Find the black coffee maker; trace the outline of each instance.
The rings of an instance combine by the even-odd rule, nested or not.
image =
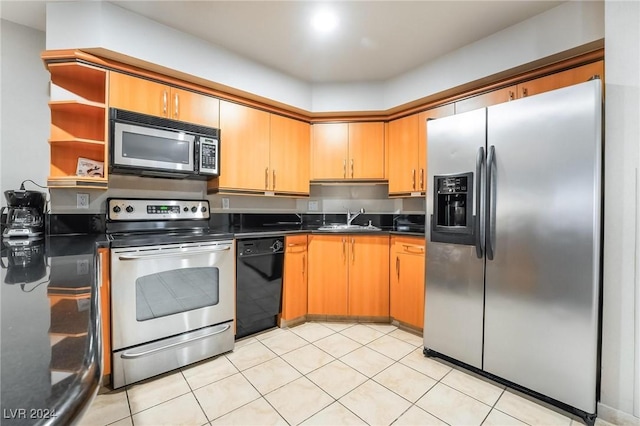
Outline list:
[[[46,194],[42,192],[26,190],[8,190],[4,192],[5,197],[7,201],[7,211],[6,220],[3,224],[4,232],[2,233],[3,239],[10,238],[43,238],[44,232]],[[1,209],[4,211],[5,207]]]

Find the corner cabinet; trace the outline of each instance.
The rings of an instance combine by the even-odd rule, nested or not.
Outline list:
[[[107,117],[106,99],[107,71],[103,69],[75,61],[68,62],[53,62],[45,64],[51,75],[51,98],[49,105],[51,112],[51,125],[49,142],[50,150],[50,171],[47,183],[51,187],[108,188]],[[78,161],[82,158],[103,163],[103,176],[77,176]]]
[[[307,247],[307,235],[285,236],[285,250],[283,280],[283,294],[281,320],[286,321],[290,321],[306,317],[307,312],[307,279],[308,271],[307,262],[308,258]]]
[[[425,239],[421,237],[392,236],[390,246],[390,315],[393,319],[413,328],[422,330],[424,323],[425,281]]]
[[[389,239],[388,235],[364,235],[342,234],[340,235],[310,235],[308,247],[309,256],[308,297],[308,313],[318,315],[345,316],[355,316],[371,318],[389,318],[389,265],[388,261]]]
[[[309,127],[307,123],[228,101],[220,101],[221,152],[221,170],[219,179],[210,181],[208,185],[209,189],[225,193],[260,193],[268,195],[309,195]]]
[[[312,125],[312,135],[311,179],[322,181],[376,181],[385,179],[385,134],[383,122],[355,122],[351,123],[318,123]]]
[[[219,127],[219,99],[214,97],[171,86],[158,82],[122,73],[111,71],[109,78],[109,106],[112,107],[160,117],[172,119],[215,128]]]
[[[390,121],[388,127],[389,139],[388,143],[389,159],[388,169],[389,191],[389,196],[421,196],[425,194],[427,182],[427,138],[426,123],[428,119],[434,119],[454,114],[454,104],[448,104]]]

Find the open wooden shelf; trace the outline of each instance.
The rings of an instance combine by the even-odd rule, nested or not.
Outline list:
[[[48,176],[47,183],[48,187],[53,188],[76,188],[99,189],[108,189],[108,178],[85,177],[81,176]]]
[[[77,144],[84,144],[104,146],[105,142],[101,140],[90,139],[75,137],[70,137],[66,138],[62,138],[50,139],[48,140],[49,144],[57,146],[77,146]]]
[[[82,63],[74,62],[67,62],[63,63],[49,63],[48,68],[51,74],[51,79],[52,83],[65,89],[89,101],[104,104],[106,97],[106,70],[90,66]]]

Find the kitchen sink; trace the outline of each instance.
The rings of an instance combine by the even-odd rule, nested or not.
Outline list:
[[[331,224],[329,225],[322,226],[318,228],[319,231],[340,232],[360,232],[381,231],[381,229],[375,226],[371,225],[365,225]]]

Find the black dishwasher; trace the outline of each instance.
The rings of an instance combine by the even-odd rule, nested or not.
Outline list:
[[[271,238],[241,239],[237,241],[236,288],[236,339],[246,336],[277,326],[277,318],[281,310],[284,251],[284,237],[279,237]]]

